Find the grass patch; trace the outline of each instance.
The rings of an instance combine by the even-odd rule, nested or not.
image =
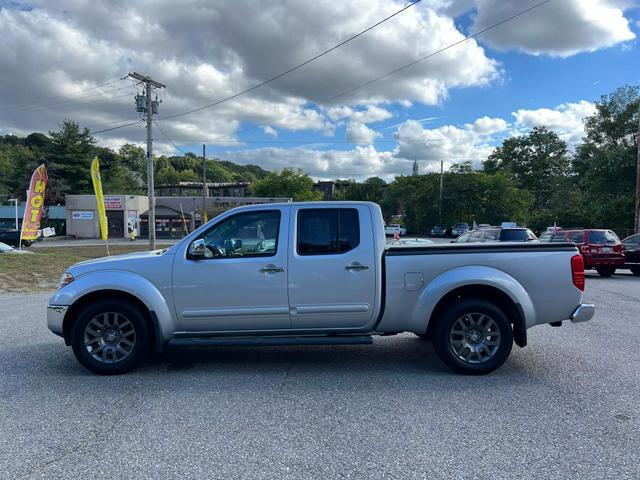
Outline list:
[[[43,248],[31,249],[34,254],[0,254],[0,291],[20,293],[44,291],[50,291],[56,289],[62,273],[72,264],[82,261],[106,256],[105,246],[78,246],[76,247]],[[144,244],[137,245],[111,245],[110,250],[112,255],[148,250],[148,245]]]

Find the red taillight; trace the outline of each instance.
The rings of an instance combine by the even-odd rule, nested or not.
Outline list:
[[[584,292],[585,285],[584,264],[583,258],[580,254],[572,256],[571,261],[572,279],[574,286]]]

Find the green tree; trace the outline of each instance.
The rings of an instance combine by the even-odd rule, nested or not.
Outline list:
[[[313,190],[313,180],[306,174],[300,170],[284,169],[282,171],[269,173],[266,177],[253,183],[251,187],[252,194],[259,197],[284,197],[293,198],[294,201],[317,201],[322,199],[322,193]]]
[[[387,187],[387,183],[382,179],[378,177],[370,177],[362,183],[353,181],[347,186],[337,193],[336,200],[344,200],[369,201],[381,204],[383,203],[385,196],[385,191]]]
[[[94,146],[95,141],[87,128],[81,130],[78,124],[69,120],[64,120],[60,126],[59,132],[48,132],[51,139],[51,146],[47,153],[49,175],[57,185],[57,189],[61,192],[77,194],[92,192],[92,186],[90,172],[90,164],[95,152]]]

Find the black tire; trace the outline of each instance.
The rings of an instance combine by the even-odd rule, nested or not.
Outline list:
[[[99,300],[87,306],[80,312],[72,326],[70,338],[74,353],[78,361],[89,370],[95,373],[105,375],[112,375],[126,373],[139,365],[148,356],[150,340],[149,328],[145,318],[138,308],[126,300],[118,298]],[[125,346],[129,351],[121,360],[114,359],[109,363],[98,360],[93,355],[85,345],[85,337],[92,334],[86,333],[87,326],[96,318],[103,322],[103,314],[107,314],[107,322],[114,323],[116,313],[120,322],[122,317],[130,323],[122,329],[127,335],[131,335],[131,327],[134,333],[127,340],[133,346]],[[95,344],[90,347],[97,353],[100,343],[106,346],[104,331],[102,335],[94,338]],[[110,345],[106,348],[114,349],[114,345]],[[111,356],[116,356],[115,351]],[[95,340],[99,337],[103,340]]]
[[[596,267],[596,270],[600,276],[605,277],[610,277],[615,274],[616,270],[616,267],[604,266],[600,267]]]
[[[472,298],[462,300],[450,306],[436,321],[433,331],[433,343],[435,351],[441,360],[454,371],[464,374],[478,375],[490,373],[502,365],[508,357],[511,351],[513,343],[513,333],[511,325],[503,311],[492,303],[485,300]],[[456,334],[459,323],[467,314],[491,326],[489,332],[479,336],[481,330],[475,331],[470,325],[470,330],[463,335]],[[473,331],[473,338],[478,338],[478,344],[467,343],[466,334]],[[459,356],[460,351],[470,354],[470,358],[466,361]],[[458,353],[454,350],[454,342],[458,343],[460,349]],[[478,354],[472,353],[472,347],[482,351]],[[481,361],[480,355],[487,355],[486,359]],[[485,348],[491,352],[491,356],[483,350]]]
[[[629,268],[633,274],[633,275],[638,276],[640,276],[640,266],[630,266]]]

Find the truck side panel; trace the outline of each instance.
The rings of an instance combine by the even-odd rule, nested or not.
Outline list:
[[[386,307],[383,318],[378,327],[378,331],[411,331],[424,334],[431,315],[439,300],[457,288],[469,285],[485,285],[495,287],[510,297],[523,311],[527,328],[540,324],[569,319],[575,308],[581,302],[582,292],[572,285],[570,259],[577,251],[572,247],[565,247],[537,249],[534,245],[517,248],[506,245],[501,248],[480,248],[468,249],[427,247],[418,252],[407,252],[391,251],[385,256],[387,274]]]

